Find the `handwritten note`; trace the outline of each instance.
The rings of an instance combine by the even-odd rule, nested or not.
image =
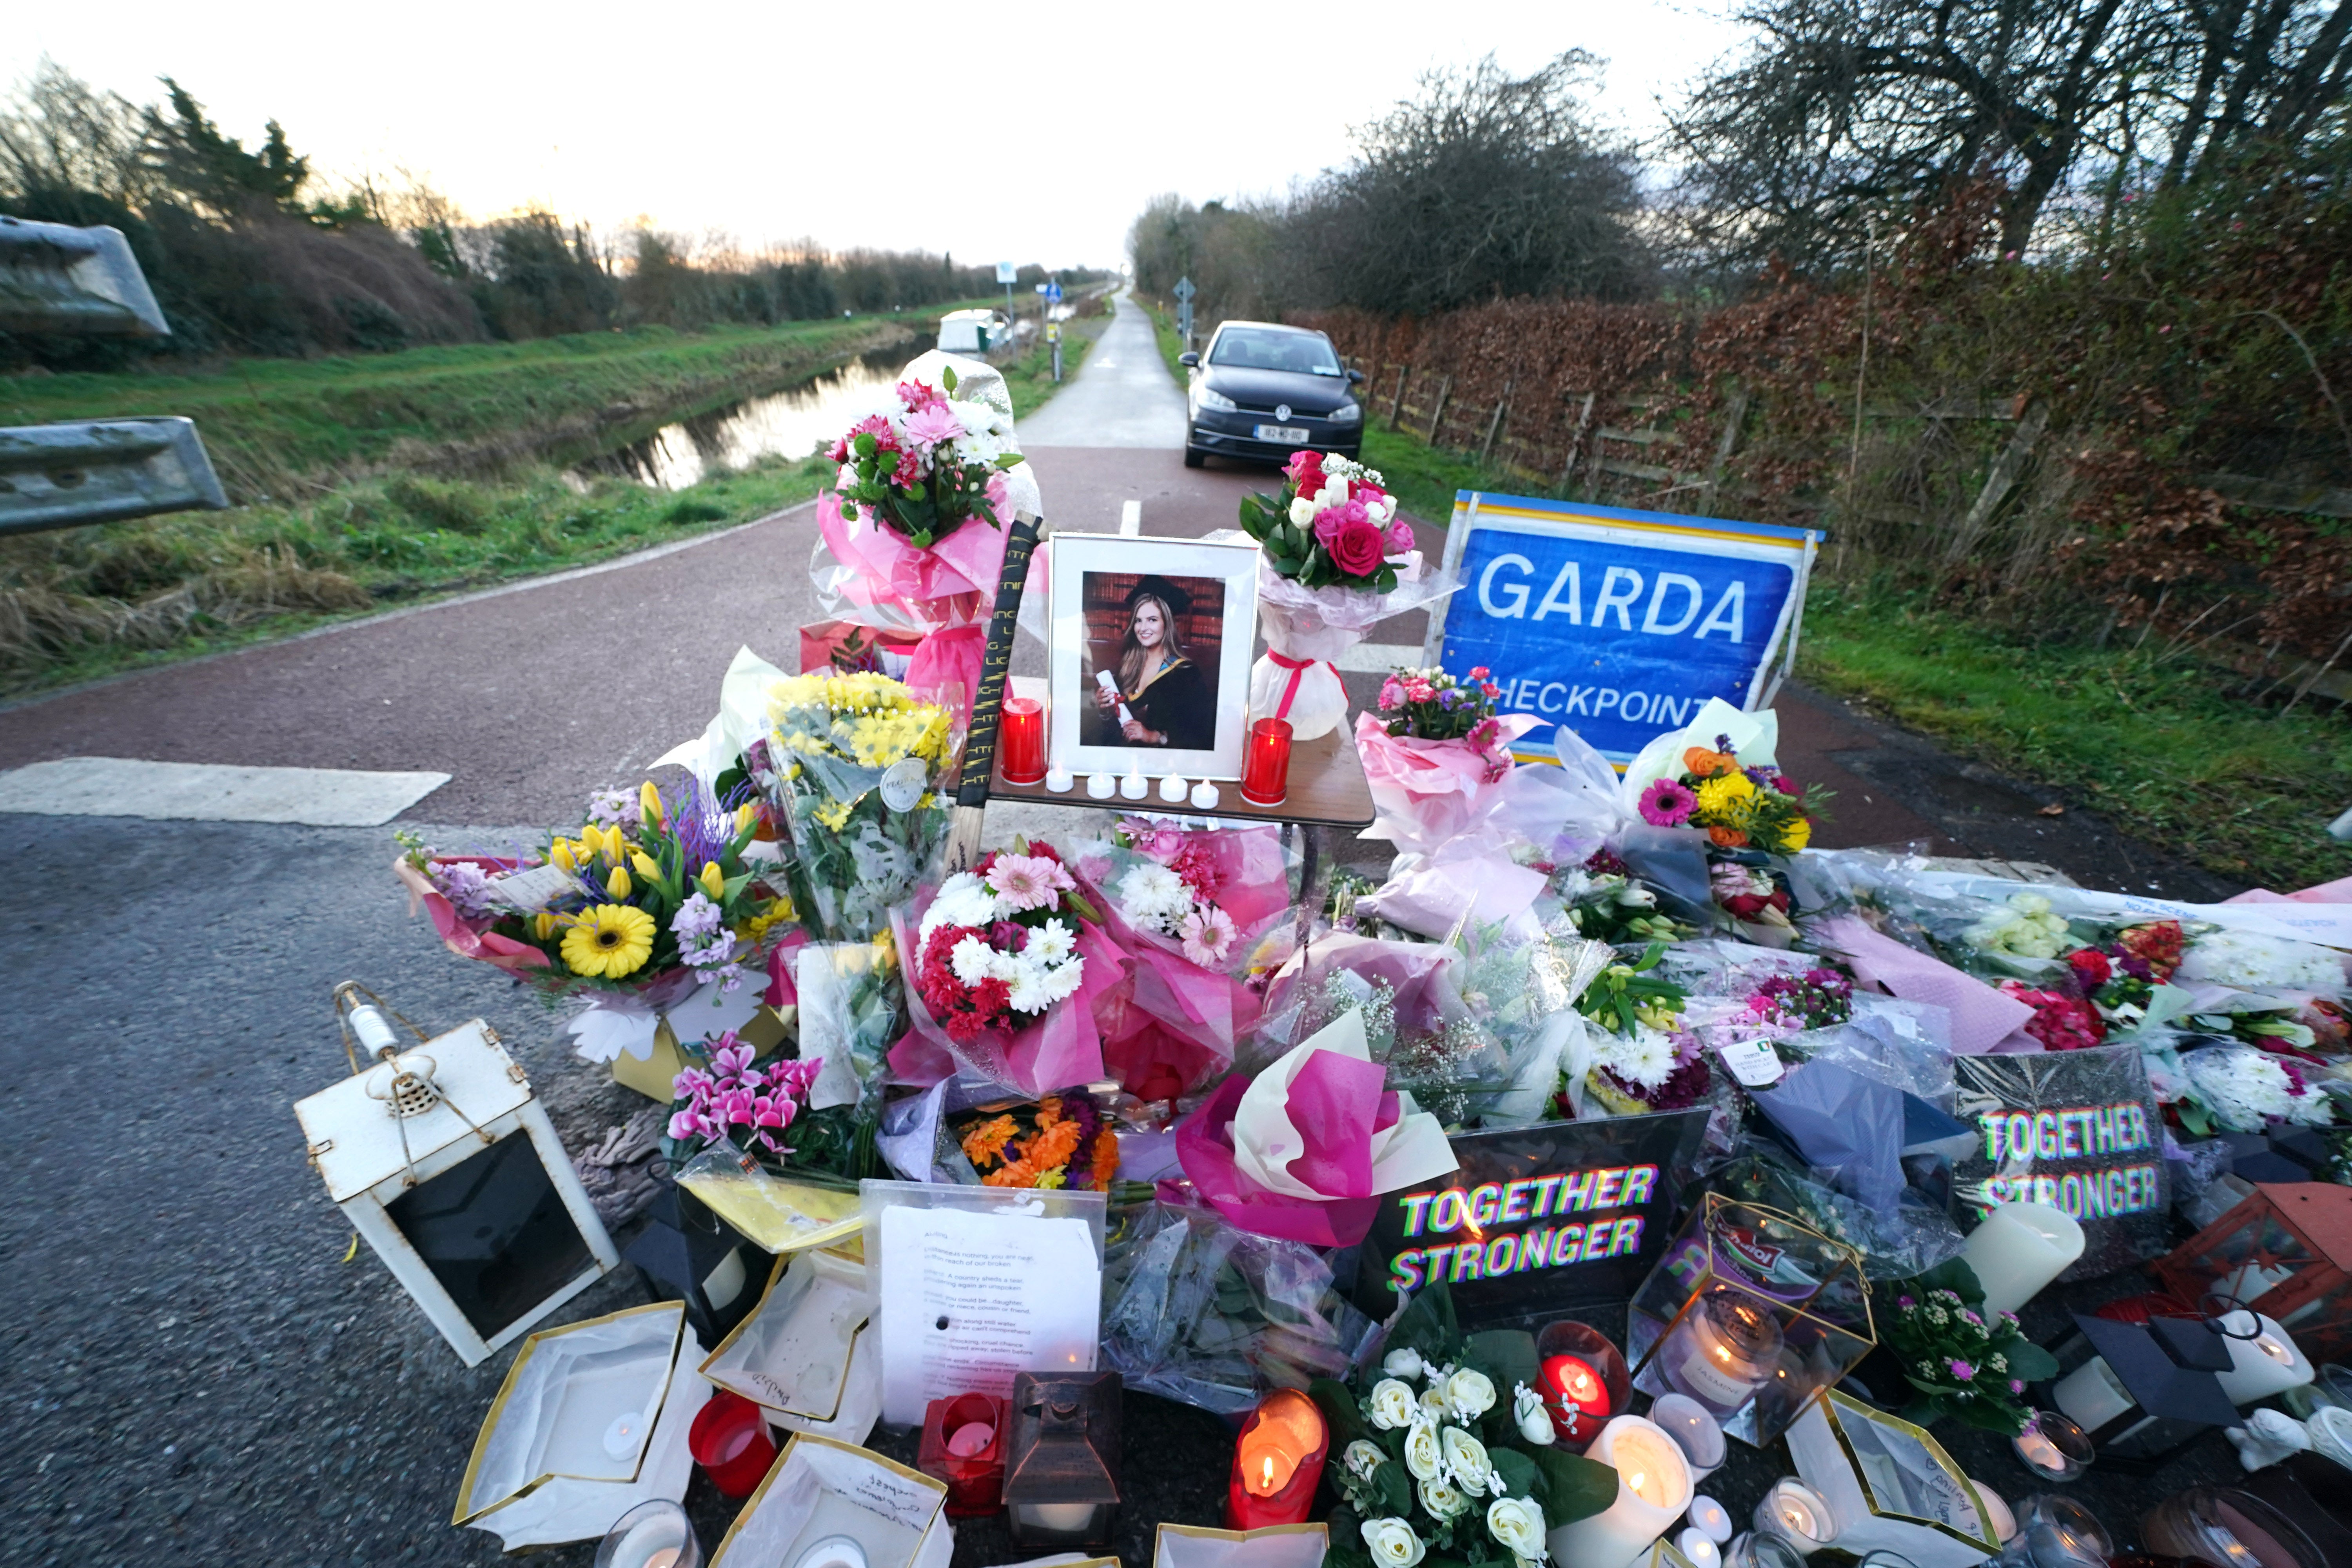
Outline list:
[[[1085,1220],[988,1214],[903,1205],[885,1211],[881,1228],[884,1419],[895,1424],[919,1424],[929,1400],[971,1391],[1008,1397],[1015,1373],[1045,1369],[1093,1370],[1098,1335],[1100,1274],[1089,1226]]]

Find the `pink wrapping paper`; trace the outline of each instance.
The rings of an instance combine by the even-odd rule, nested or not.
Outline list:
[[[1375,831],[1404,847],[1429,850],[1467,830],[1479,816],[1509,770],[1490,780],[1493,758],[1463,741],[1433,741],[1390,736],[1373,712],[1360,713],[1356,728],[1357,748],[1380,819]],[[1507,741],[1516,741],[1540,722],[1533,714],[1498,715]]]
[[[1317,938],[1304,954],[1293,953],[1276,973],[1265,994],[1263,1016],[1275,1018],[1299,1001],[1312,995],[1328,975],[1342,969],[1392,988],[1398,1031],[1410,1034],[1435,1030],[1461,1013],[1461,1004],[1444,976],[1454,950],[1430,942],[1390,941],[1341,932]]]
[[[435,889],[428,878],[402,857],[394,860],[394,872],[409,892],[411,915],[424,909],[447,949],[461,957],[488,963],[521,979],[530,971],[551,969],[550,960],[541,949],[500,936],[490,929],[493,920],[468,921],[458,915],[448,900]],[[488,872],[503,872],[514,868],[509,863],[484,857],[436,857],[436,861],[473,863]]]
[[[1370,1135],[1399,1121],[1399,1097],[1381,1089],[1385,1069],[1328,1050],[1316,1050],[1290,1089],[1289,1110],[1307,1146],[1289,1167],[1293,1173],[1333,1196],[1318,1201],[1269,1191],[1242,1173],[1234,1160],[1232,1123],[1248,1084],[1243,1078],[1227,1079],[1206,1103],[1177,1127],[1176,1146],[1184,1172],[1201,1195],[1231,1223],[1254,1233],[1319,1247],[1349,1247],[1362,1242],[1379,1211],[1380,1194],[1370,1191]]]
[[[2346,878],[2282,895],[2267,889],[2250,889],[2222,901],[2229,904],[2299,902],[2315,903],[2352,903],[2352,878]]]
[[[1820,946],[1845,954],[1858,978],[1902,999],[1944,1007],[1949,1012],[1952,1049],[1960,1054],[1984,1054],[2003,1047],[2033,1016],[2033,1008],[1933,957],[1917,952],[1880,933],[1850,914],[1820,921],[1815,931]]]
[[[959,727],[968,727],[982,672],[986,639],[985,626],[977,624],[945,626],[926,636],[911,656],[904,682],[913,691],[946,694],[955,709]]]
[[[798,951],[808,944],[809,937],[805,929],[795,929],[769,952],[767,963],[770,983],[762,995],[762,1002],[772,1007],[797,1006],[797,991],[795,970]]]
[[[931,627],[977,622],[993,603],[1005,546],[1005,531],[976,518],[929,548],[918,547],[862,511],[854,523],[843,520],[838,495],[830,490],[821,493],[817,508],[821,536],[836,559],[852,572],[838,586],[860,608],[893,611]]]
[[[1078,991],[1047,1010],[1037,1021],[1013,1032],[995,1031],[966,1043],[954,1042],[929,1014],[910,974],[903,988],[911,1026],[887,1054],[896,1081],[928,1088],[968,1067],[1032,1099],[1099,1079],[1104,1076],[1104,1053],[1096,1015],[1100,998],[1122,985],[1129,965],[1128,958],[1099,925],[1079,919],[1076,950],[1085,961]],[[892,911],[893,931],[902,956],[919,952],[914,935],[936,889],[927,889],[909,908]]]

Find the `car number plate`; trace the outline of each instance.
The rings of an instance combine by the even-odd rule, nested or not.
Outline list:
[[[1303,444],[1311,440],[1311,435],[1307,428],[1291,426],[1261,424],[1255,427],[1255,437],[1263,441]]]

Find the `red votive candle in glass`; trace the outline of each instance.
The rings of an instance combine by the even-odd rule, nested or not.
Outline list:
[[[1229,1482],[1225,1518],[1227,1529],[1244,1531],[1307,1522],[1319,1485],[1328,1448],[1328,1427],[1313,1400],[1297,1389],[1276,1389],[1252,1415],[1241,1431]]]
[[[777,1447],[767,1432],[764,1415],[758,1405],[730,1391],[715,1391],[695,1417],[689,1429],[689,1451],[724,1497],[736,1500],[747,1497],[756,1489],[777,1457]]]
[[[1033,698],[1009,697],[1002,702],[999,742],[1003,777],[1009,784],[1028,784],[1043,782],[1047,771],[1044,704]]]
[[[1004,1402],[987,1394],[967,1394],[929,1402],[919,1447],[918,1468],[950,1486],[944,1510],[951,1518],[971,1518],[994,1514],[1002,1510],[1009,1415]]]
[[[1247,740],[1241,795],[1245,803],[1260,806],[1280,805],[1286,797],[1292,743],[1292,726],[1280,718],[1265,718],[1253,722]]]
[[[1576,1356],[1562,1354],[1545,1359],[1540,1369],[1547,1409],[1551,1415],[1557,1437],[1565,1444],[1589,1444],[1612,1414],[1608,1392],[1600,1376],[1590,1364]]]

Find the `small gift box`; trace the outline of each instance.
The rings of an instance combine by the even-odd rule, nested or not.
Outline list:
[[[858,1447],[806,1435],[796,1436],[747,1502],[709,1560],[715,1568],[950,1568],[954,1542],[943,1512],[946,1484]]]
[[[1780,1435],[1815,1392],[1839,1384],[1876,1345],[1868,1288],[1858,1254],[1777,1210],[1709,1193],[1631,1302],[1628,1336],[1636,1387],[1655,1396],[1680,1393],[1696,1401],[1730,1435],[1760,1447]]]
[[[840,1415],[856,1342],[872,1317],[873,1306],[864,1266],[824,1251],[801,1251],[780,1260],[761,1301],[699,1366],[703,1377],[785,1416],[824,1423]]]
[[[2002,1550],[1992,1514],[1974,1483],[1925,1429],[1826,1388],[1810,1398],[1784,1436],[1803,1480],[1826,1500],[1833,1516],[1835,1546],[1858,1555],[1889,1551],[1919,1568],[1969,1568]]]

